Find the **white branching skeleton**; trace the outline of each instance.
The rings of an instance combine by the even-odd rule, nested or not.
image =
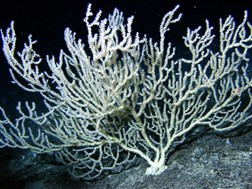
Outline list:
[[[14,83],[26,91],[40,93],[48,111],[40,114],[35,103],[19,103],[17,107],[20,117],[15,120],[10,120],[6,115],[5,110],[1,107],[0,130],[0,148],[9,147],[29,149],[39,153],[53,152],[66,164],[71,166],[70,171],[74,176],[89,179],[97,177],[105,170],[114,170],[121,165],[125,165],[134,160],[136,154],[145,159],[150,166],[145,174],[157,175],[166,169],[165,162],[170,151],[178,143],[184,142],[187,133],[198,126],[208,126],[219,132],[231,130],[251,119],[252,96],[251,91],[251,77],[248,73],[249,61],[248,53],[252,47],[252,26],[247,20],[247,12],[245,12],[243,21],[237,27],[231,15],[225,20],[220,19],[220,46],[218,51],[210,50],[211,45],[215,37],[207,19],[205,30],[201,36],[201,26],[194,30],[188,29],[183,41],[191,54],[190,58],[175,58],[175,48],[165,40],[165,35],[169,30],[170,24],[180,21],[182,14],[176,16],[177,6],[163,17],[159,30],[160,38],[159,44],[146,37],[140,38],[138,34],[132,37],[132,27],[133,17],[128,18],[125,25],[123,14],[116,9],[108,18],[101,20],[101,10],[94,17],[89,4],[84,21],[87,27],[88,36],[87,47],[82,43],[68,27],[65,31],[65,37],[68,53],[61,51],[58,60],[54,57],[46,58],[50,70],[42,72],[39,68],[42,60],[33,48],[35,42],[30,35],[22,51],[16,55],[16,38],[13,21],[6,32],[2,32],[3,46],[4,53],[10,66],[10,73]]]

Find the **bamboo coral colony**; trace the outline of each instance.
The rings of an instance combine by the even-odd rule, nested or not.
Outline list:
[[[0,148],[9,147],[29,149],[39,153],[54,152],[62,162],[72,166],[68,169],[74,176],[86,179],[97,178],[104,170],[113,170],[134,160],[136,154],[146,160],[150,166],[145,173],[155,175],[162,173],[166,168],[165,162],[172,148],[178,144],[184,142],[187,133],[199,126],[208,126],[218,132],[231,130],[251,119],[251,86],[252,82],[248,72],[249,62],[248,53],[252,46],[252,26],[247,20],[247,11],[243,20],[238,26],[231,15],[224,20],[220,19],[220,27],[219,50],[215,51],[210,48],[215,37],[207,19],[204,32],[200,27],[193,30],[188,29],[183,41],[191,54],[190,58],[175,58],[175,48],[165,40],[165,35],[169,30],[170,25],[180,21],[182,14],[177,14],[178,6],[163,16],[159,31],[160,41],[154,42],[146,37],[140,38],[138,33],[132,37],[132,27],[133,17],[129,17],[125,25],[122,12],[117,9],[106,19],[101,20],[101,10],[94,16],[89,3],[84,21],[87,27],[88,37],[85,46],[68,27],[65,31],[65,40],[69,52],[60,52],[58,60],[54,57],[46,57],[50,71],[40,72],[39,67],[42,60],[33,48],[35,42],[30,35],[28,41],[21,52],[16,54],[16,38],[13,21],[6,32],[2,32],[3,50],[10,68],[10,73],[14,83],[26,91],[40,93],[48,112],[40,113],[34,102],[19,103],[17,107],[20,117],[15,120],[8,119],[5,109],[1,108],[0,130]]]

